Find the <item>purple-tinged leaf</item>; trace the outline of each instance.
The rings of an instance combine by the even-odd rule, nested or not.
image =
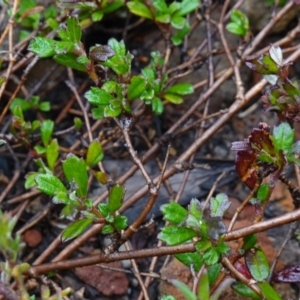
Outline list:
[[[267,259],[265,255],[261,250],[256,249],[251,251],[250,250],[246,252],[245,257],[245,261],[248,269],[254,279],[258,281],[263,281],[268,278],[270,269],[268,263]]]
[[[115,54],[114,50],[109,46],[107,45],[97,45],[95,46],[90,48],[89,57],[93,60],[97,62],[104,62],[111,57],[113,57]]]
[[[289,266],[273,274],[272,279],[272,281],[278,282],[293,283],[299,283],[300,281],[300,265],[296,265],[292,266]]]

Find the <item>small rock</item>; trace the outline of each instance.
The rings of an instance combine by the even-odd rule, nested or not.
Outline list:
[[[24,233],[23,238],[24,241],[28,246],[33,248],[37,246],[42,241],[42,237],[41,232],[35,229],[31,229],[29,230],[28,230]]]
[[[109,297],[110,296],[118,296],[123,295],[127,293],[129,281],[124,273],[106,269],[102,269],[101,267],[93,266],[87,266],[80,268],[76,268],[75,272],[78,277],[83,281],[96,289],[104,295]],[[112,262],[114,263],[102,264],[102,265],[113,268],[122,268],[121,262]]]

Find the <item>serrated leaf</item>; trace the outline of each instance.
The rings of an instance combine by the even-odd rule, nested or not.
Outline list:
[[[222,217],[224,213],[229,207],[231,203],[231,202],[228,201],[228,196],[222,192],[215,197],[216,198],[212,197],[210,203],[211,216],[214,217]]]
[[[56,62],[60,64],[74,69],[80,71],[85,72],[87,71],[85,65],[78,62],[77,60],[77,56],[73,53],[62,53],[64,54],[59,54],[54,56],[53,58]]]
[[[193,85],[188,83],[180,83],[172,86],[166,90],[166,93],[172,93],[181,95],[185,95],[192,94],[194,91]]]
[[[67,205],[71,203],[71,201],[68,195],[68,193],[64,192],[59,192],[52,198],[52,202],[55,204],[63,204]]]
[[[126,49],[124,41],[122,41],[118,42],[115,38],[111,38],[110,40],[109,38],[108,44],[111,48],[116,56],[117,56],[121,57],[126,55]]]
[[[59,192],[67,192],[66,188],[65,187],[61,181],[54,175],[50,173],[45,173],[47,174],[38,174],[35,178],[35,180],[37,184],[37,188],[46,194],[52,196]]]
[[[91,167],[97,164],[102,160],[104,156],[102,151],[102,147],[99,141],[98,140],[94,140],[89,146],[87,151],[86,160],[86,164]]]
[[[86,168],[86,165],[83,159],[79,159],[78,157],[71,153],[69,153],[65,161],[63,161],[62,165],[64,173],[67,179],[70,184],[74,181],[78,187],[77,191],[77,195],[84,198],[87,196],[88,180],[88,176]]]
[[[197,300],[197,298],[196,296],[189,287],[189,286],[182,282],[176,279],[171,279],[170,281],[181,293],[184,297],[186,299],[193,300]]]
[[[187,210],[177,203],[176,202],[172,202],[167,204],[162,205],[160,209],[164,217],[164,221],[165,220],[172,223],[178,224],[182,223],[185,219],[187,215]]]
[[[267,259],[264,253],[260,250],[256,249],[255,251],[247,251],[245,257],[245,261],[248,269],[251,274],[255,280],[260,281],[262,281],[268,278],[269,274],[269,267]]]
[[[206,251],[203,255],[203,261],[204,261],[206,265],[212,265],[216,264],[219,260],[220,259],[220,255],[217,250],[216,248],[210,248],[210,249]]]
[[[291,148],[293,144],[294,140],[294,131],[288,123],[282,123],[278,126],[275,126],[273,132],[273,142],[275,147],[277,151],[282,150],[287,153]]]
[[[53,171],[56,163],[59,156],[59,146],[57,140],[58,139],[53,139],[50,144],[46,147],[46,157],[49,168],[49,169]]]
[[[190,203],[188,207],[189,213],[195,217],[198,221],[202,219],[203,213],[201,207],[200,201],[198,199],[194,198],[193,198]]]
[[[259,287],[265,300],[282,300],[282,298],[280,296],[268,282],[258,282],[257,284]]]
[[[90,103],[98,105],[105,105],[109,104],[110,101],[114,99],[114,97],[110,94],[102,89],[101,89],[97,87],[93,87],[87,92],[84,95]]]
[[[116,117],[120,115],[122,111],[122,110],[121,106],[117,107],[112,107],[109,105],[104,108],[104,117]]]
[[[63,41],[61,42],[56,42],[54,47],[56,55],[57,54],[64,54],[70,52],[74,49],[74,44],[71,42],[67,41]]]
[[[189,267],[193,266],[193,269],[197,272],[199,271],[203,264],[203,260],[202,256],[195,252],[193,253],[182,253],[173,255],[177,258],[175,259],[177,259],[185,265]]]
[[[197,252],[203,252],[212,247],[212,243],[208,240],[202,240],[198,241],[195,245]]]
[[[65,229],[62,233],[62,242],[65,242],[74,238],[77,237],[83,233],[92,222],[92,220],[90,219],[82,219],[74,222]]]
[[[69,34],[69,37],[71,41],[75,43],[79,43],[81,40],[81,34],[82,36],[81,28],[80,28],[78,20],[75,17],[71,16],[72,17],[68,17],[67,22],[67,26]]]
[[[54,122],[51,120],[46,120],[42,122],[40,130],[41,132],[41,138],[43,143],[45,147],[47,146],[53,133],[54,127]]]
[[[109,213],[109,209],[107,204],[105,203],[102,203],[98,204],[98,209],[103,216],[106,217],[107,217]]]
[[[171,246],[181,244],[189,240],[190,240],[197,235],[195,231],[193,229],[185,227],[175,226],[167,226],[163,228],[162,228],[161,232],[158,235],[158,239],[162,240],[162,241]]]
[[[243,296],[243,297],[250,298],[254,300],[259,300],[262,298],[259,295],[246,285],[244,283],[238,282],[234,282],[231,287],[235,291],[239,294]]]
[[[138,99],[142,95],[145,90],[146,86],[146,80],[144,77],[140,76],[133,76],[128,87],[128,99],[131,100]]]
[[[132,13],[139,16],[144,18],[153,19],[152,13],[151,12],[148,7],[144,4],[136,1],[129,1],[128,3],[127,1],[127,6],[131,13]]]
[[[50,57],[54,55],[55,53],[54,47],[56,42],[53,40],[48,38],[38,37],[34,37],[30,42],[29,47],[28,45],[28,50],[34,53],[40,57],[43,58]]]
[[[123,198],[125,194],[125,189],[123,186],[116,184],[111,189],[109,194],[108,205],[109,210],[112,214],[116,212],[122,205],[123,201]]]

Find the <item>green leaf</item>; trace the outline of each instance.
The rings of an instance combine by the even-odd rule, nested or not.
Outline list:
[[[160,209],[164,217],[164,221],[165,220],[172,223],[178,224],[182,223],[185,219],[187,215],[187,210],[177,203],[176,202],[172,202],[167,204],[162,205]]]
[[[193,215],[198,221],[202,220],[203,213],[201,207],[200,201],[198,199],[194,198],[191,201],[189,207],[188,205],[189,214]]]
[[[129,1],[128,3],[127,1],[127,6],[131,13],[132,13],[139,16],[144,18],[153,19],[152,13],[151,12],[148,7],[144,4],[137,1]]]
[[[105,107],[104,110],[104,117],[116,117],[120,115],[122,111],[121,104],[119,105],[121,106],[117,106],[113,107],[110,105]]]
[[[291,148],[293,144],[294,140],[294,135],[295,137],[294,131],[288,123],[282,123],[278,126],[275,126],[273,132],[273,142],[275,147],[277,151],[282,150],[287,153]]]
[[[261,205],[262,204],[269,198],[271,191],[268,183],[264,183],[260,185],[257,192],[257,197],[260,201]]]
[[[115,231],[113,227],[112,226],[112,225],[107,224],[109,225],[104,225],[101,231],[103,234],[110,234],[114,232]]]
[[[124,0],[113,0],[115,1],[108,2],[107,1],[105,5],[102,9],[103,13],[106,14],[110,13],[118,9],[124,5]]]
[[[210,298],[210,293],[209,284],[208,275],[206,270],[204,270],[198,284],[197,293],[198,298],[202,300],[209,300]]]
[[[197,298],[196,296],[189,287],[189,286],[182,282],[176,279],[171,279],[170,282],[181,292],[185,299],[192,300],[197,300]]]
[[[121,230],[125,229],[128,225],[128,221],[127,217],[123,216],[116,216],[113,223],[114,223],[115,228],[119,230]]]
[[[62,242],[65,242],[74,238],[77,237],[83,233],[92,222],[92,220],[90,219],[82,219],[74,222],[65,229],[62,233]]]
[[[211,216],[214,217],[223,217],[224,212],[228,209],[231,203],[232,202],[228,201],[228,196],[222,192],[215,197],[216,198],[212,197],[210,203]]]
[[[34,37],[30,42],[29,47],[28,45],[28,50],[31,51],[37,55],[42,58],[50,57],[54,55],[55,53],[54,47],[56,42],[53,40],[48,38],[38,37]]]
[[[181,6],[179,11],[180,15],[184,16],[192,12],[197,9],[200,5],[200,1],[198,0],[184,0],[181,2]]]
[[[40,111],[47,112],[49,112],[51,110],[51,106],[50,102],[46,101],[44,101],[40,103],[38,107]]]
[[[137,99],[140,98],[140,97],[145,90],[146,86],[146,81],[144,77],[140,76],[133,76],[128,87],[128,99],[131,100]]]
[[[59,156],[59,146],[57,140],[58,139],[53,139],[50,144],[46,147],[46,157],[49,168],[53,171],[56,163]]]
[[[238,24],[231,22],[226,25],[226,29],[230,32],[236,35],[243,36],[247,35],[246,34],[246,31]]]
[[[195,252],[193,253],[187,253],[175,254],[174,256],[181,262],[190,268],[192,265],[194,269],[197,273],[199,271],[203,264],[203,260],[202,256]]]
[[[217,241],[216,249],[219,254],[225,254],[229,252],[231,248],[229,246],[226,242],[220,241],[218,243]]]
[[[76,70],[85,72],[87,71],[85,65],[78,62],[77,61],[77,56],[73,53],[66,53],[64,54],[59,54],[54,56],[53,59],[58,63],[65,66],[72,68]]]
[[[166,13],[168,14],[155,15],[157,16],[155,18],[156,22],[165,23],[165,24],[170,23],[171,18],[170,14]]]
[[[259,287],[261,291],[264,298],[264,299],[269,300],[282,300],[282,298],[280,296],[273,288],[270,284],[271,283],[265,282],[260,282],[256,284],[259,286]]]
[[[177,14],[176,14],[171,17],[171,24],[174,28],[178,29],[182,29],[184,27],[186,20],[185,18]]]
[[[255,246],[257,242],[257,236],[256,234],[253,234],[246,236],[243,238],[244,242],[243,248],[244,250],[248,250],[255,247]]]
[[[166,0],[153,0],[152,3],[152,4],[155,8],[157,10],[160,12],[164,12],[164,13],[168,12],[168,7],[165,1]]]
[[[213,265],[208,268],[208,272],[209,282],[210,284],[214,284],[220,273],[222,268],[221,264],[215,264]]]
[[[176,300],[176,298],[174,296],[170,295],[162,295],[160,299],[161,300]]]
[[[152,107],[153,112],[157,114],[161,114],[164,110],[164,107],[162,101],[157,97],[156,97],[151,101]]]
[[[123,202],[123,198],[125,194],[125,189],[123,186],[116,184],[111,189],[109,195],[108,204],[108,208],[110,212],[110,213],[114,213],[121,207]]]
[[[82,128],[83,124],[82,120],[80,118],[76,117],[74,119],[74,125],[76,129],[76,130],[80,130]]]
[[[54,127],[54,122],[51,120],[46,120],[42,122],[40,130],[41,132],[41,138],[43,143],[45,147],[49,144],[50,139],[53,133]]]
[[[209,250],[204,253],[203,258],[205,264],[208,265],[213,265],[217,263],[219,261],[220,255],[216,248],[210,248]]]
[[[6,77],[2,76],[0,76],[0,88],[5,81],[6,81]],[[1,61],[0,63],[0,69],[1,67]]]
[[[177,95],[178,94],[167,93],[166,92],[163,96],[166,100],[172,103],[177,104],[181,104],[183,102],[183,98],[182,97]]]
[[[77,195],[84,198],[87,196],[88,180],[88,176],[86,168],[86,165],[83,159],[79,159],[78,157],[71,153],[69,153],[65,161],[63,161],[62,165],[64,173],[67,179],[70,184],[74,181],[76,183],[77,187]]]
[[[25,186],[25,189],[29,189],[36,186],[35,178],[37,174],[40,174],[36,172],[30,172],[32,173],[27,173],[25,177],[26,178],[24,186]]]
[[[182,44],[184,38],[190,31],[190,26],[188,22],[186,21],[183,28],[179,30],[171,37],[172,43],[176,46]]]
[[[167,244],[173,246],[171,245],[176,245],[181,244],[191,239],[196,236],[196,232],[192,229],[186,227],[174,226],[167,226],[163,228],[162,228],[161,232],[158,234],[158,238]]]
[[[59,192],[67,192],[66,188],[65,187],[61,181],[54,175],[50,173],[45,173],[47,174],[38,174],[35,178],[35,180],[37,184],[37,188],[46,194],[52,196]]]
[[[237,281],[233,283],[231,287],[232,287],[233,290],[244,297],[253,299],[254,300],[259,300],[262,298],[259,295],[246,285],[244,283],[238,282]]]
[[[268,278],[269,274],[269,267],[267,259],[263,251],[257,249],[254,251],[247,251],[245,257],[246,266],[255,280],[260,281],[262,281]]]
[[[188,83],[180,83],[172,86],[166,90],[166,93],[172,93],[181,95],[185,95],[192,94],[194,91],[193,85]]]
[[[101,11],[95,11],[97,12],[93,12],[91,16],[91,17],[94,23],[95,22],[101,21],[104,15],[105,14]]]
[[[55,204],[64,204],[66,205],[71,204],[72,201],[70,199],[68,195],[68,193],[64,192],[59,192],[52,198],[52,202]]]
[[[74,44],[71,42],[67,41],[64,41],[60,42],[56,42],[55,47],[54,45],[55,53],[58,54],[64,54],[70,52],[74,49]]]
[[[97,87],[93,87],[87,92],[84,95],[90,103],[98,105],[105,105],[109,104],[110,101],[114,99],[114,97],[110,94],[102,89],[101,89]]]
[[[104,156],[102,151],[102,147],[99,141],[98,140],[94,140],[89,146],[87,151],[86,160],[86,164],[90,167],[91,167],[97,164],[102,160]]]
[[[105,203],[102,203],[98,204],[98,209],[101,214],[105,217],[107,217],[109,213],[109,209],[107,204]]]
[[[82,33],[79,24],[78,19],[72,16],[67,18],[67,26],[69,33],[69,37],[71,41],[75,43],[79,43],[81,40]]]
[[[10,109],[12,112],[17,105],[20,106],[21,110],[24,111],[25,111],[31,108],[31,106],[29,102],[23,99],[19,98],[15,98],[12,102],[10,106]]]
[[[109,38],[108,44],[113,50],[115,55],[121,57],[126,55],[126,49],[124,41],[122,41],[118,42],[115,38],[111,38],[110,40]]]
[[[202,240],[198,241],[195,245],[197,252],[201,253],[202,252],[206,251],[206,250],[211,248],[212,247],[212,243],[208,240]]]

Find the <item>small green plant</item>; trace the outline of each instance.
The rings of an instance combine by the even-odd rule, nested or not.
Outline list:
[[[226,25],[226,29],[230,32],[236,35],[243,36],[241,37],[246,38],[247,35],[249,35],[249,21],[247,16],[240,11],[233,9],[230,16],[230,22]]]

